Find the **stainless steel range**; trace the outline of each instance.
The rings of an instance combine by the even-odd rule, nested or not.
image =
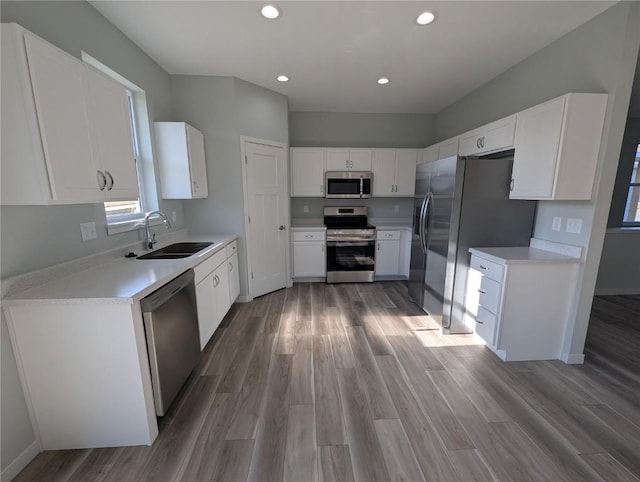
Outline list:
[[[327,228],[327,283],[358,282],[374,282],[375,257],[376,227],[368,224],[367,207],[324,207],[324,223]]]

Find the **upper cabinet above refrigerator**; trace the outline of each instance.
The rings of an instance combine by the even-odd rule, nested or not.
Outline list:
[[[204,198],[208,196],[208,189],[203,134],[185,122],[156,122],[155,127],[157,154],[162,193],[163,199],[185,199]]]

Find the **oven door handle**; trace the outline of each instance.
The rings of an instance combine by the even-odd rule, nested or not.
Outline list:
[[[352,247],[350,246],[358,247],[362,247],[371,246],[375,245],[375,240],[368,240],[370,241],[362,240],[357,240],[349,241],[351,240],[329,241],[328,239],[327,244],[328,247]]]

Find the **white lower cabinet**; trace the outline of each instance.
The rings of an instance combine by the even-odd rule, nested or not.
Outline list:
[[[237,247],[237,242],[233,241],[229,245],[194,268],[195,274],[197,309],[200,334],[200,344],[202,350],[213,335],[239,293],[239,279],[237,267],[238,262]]]
[[[472,249],[471,266],[468,279],[466,303],[467,322],[471,328],[475,324],[475,331],[498,356],[506,361],[545,360],[562,358],[562,344],[567,322],[570,302],[579,264],[579,260],[552,254],[545,254],[539,250],[532,251],[527,247],[512,248],[490,248]],[[485,251],[503,250],[504,259],[486,256]]]
[[[409,229],[378,229],[376,235],[375,273],[376,277],[396,277],[400,276],[408,278],[409,274],[410,253],[411,233]]]
[[[325,230],[305,231],[294,230],[292,233],[293,251],[293,278],[307,278],[326,277],[326,249]]]

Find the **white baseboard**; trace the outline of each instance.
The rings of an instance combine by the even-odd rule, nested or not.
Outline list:
[[[596,289],[594,294],[597,296],[625,295],[640,295],[640,287],[635,288],[630,288],[618,289],[614,288],[602,289]]]
[[[0,480],[9,482],[16,477],[41,451],[36,440],[34,441],[13,461],[1,472]]]
[[[585,358],[584,354],[574,354],[562,353],[561,357],[561,361],[562,361],[567,364],[583,364]]]

